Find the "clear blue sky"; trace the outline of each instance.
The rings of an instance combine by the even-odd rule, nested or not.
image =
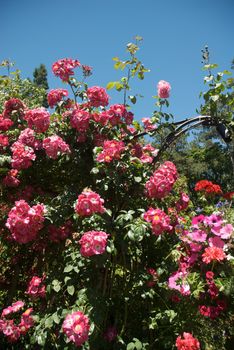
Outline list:
[[[211,61],[219,64],[221,69],[229,69],[231,60],[234,56],[233,44],[234,30],[233,20],[234,14],[234,0],[169,0],[165,1],[151,0],[55,0],[0,0],[0,11],[1,15],[0,26],[0,61],[7,58],[16,62],[17,68],[21,69],[23,77],[32,77],[32,73],[35,67],[42,63],[46,64],[48,71],[48,77],[50,88],[55,88],[61,86],[59,79],[54,77],[51,71],[51,66],[53,62],[61,58],[69,57],[79,59],[81,63],[91,65],[94,69],[94,74],[89,83],[91,85],[105,86],[110,81],[118,79],[120,73],[114,72],[112,57],[117,56],[125,58],[125,44],[131,41],[136,34],[141,35],[144,39],[139,55],[146,67],[152,69],[144,81],[134,84],[135,88],[133,92],[139,92],[145,97],[133,108],[137,119],[150,116],[154,108],[154,101],[151,97],[156,94],[156,86],[158,81],[162,79],[170,82],[172,87],[170,102],[170,110],[178,120],[188,116],[195,115],[195,110],[200,104],[198,95],[203,88],[203,73],[201,69],[201,50],[207,43],[211,53]],[[112,102],[122,102],[122,96],[117,100],[113,95]]]

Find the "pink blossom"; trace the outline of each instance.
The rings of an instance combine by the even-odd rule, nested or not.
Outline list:
[[[178,272],[175,272],[169,277],[168,282],[168,286],[170,289],[174,289],[179,291],[182,295],[190,295],[190,287],[186,280],[187,273],[180,271],[176,271]]]
[[[45,286],[43,283],[43,278],[41,278],[37,276],[33,276],[28,285],[26,293],[27,294],[34,298],[39,297],[44,298],[45,296]]]
[[[227,224],[221,228],[219,232],[220,237],[223,239],[229,239],[231,236],[233,232],[233,226],[231,224]]]
[[[150,131],[155,130],[157,128],[151,120],[150,118],[142,118],[142,122],[144,125],[145,130],[149,132]]]
[[[205,225],[206,225],[212,228],[216,228],[221,226],[223,222],[223,220],[221,216],[220,215],[212,214],[210,216],[206,216],[204,219],[204,221]]]
[[[207,237],[207,235],[205,231],[197,229],[193,230],[190,234],[189,232],[188,237],[190,237],[193,241],[198,242],[205,242]]]
[[[31,314],[33,311],[33,309],[31,308],[29,308],[22,314],[20,324],[18,326],[21,334],[24,335],[27,333],[30,328],[34,325],[34,321],[31,315]]]
[[[163,80],[159,81],[157,86],[158,92],[159,99],[160,98],[168,98],[170,93],[171,87],[171,85],[167,82]]]
[[[213,247],[213,246],[223,249],[224,245],[224,241],[219,237],[215,236],[217,237],[212,237],[208,239],[209,245],[209,246]]]
[[[32,164],[32,160],[33,162],[36,158],[36,156],[33,149],[30,147],[26,146],[23,144],[17,141],[11,147],[11,151],[13,152],[12,156],[11,165],[12,167],[19,170],[21,169],[25,169],[29,168]]]
[[[182,192],[180,195],[180,199],[176,202],[176,207],[177,211],[181,211],[187,209],[187,208],[189,204],[190,199],[188,195],[186,193]]]
[[[145,186],[146,187],[146,191],[149,197],[152,198],[163,198],[169,194],[169,193],[172,189],[174,184],[177,179],[177,171],[175,166],[172,162],[168,161],[166,161],[156,170],[147,182]]]
[[[14,124],[12,120],[8,118],[4,118],[2,114],[0,114],[0,131],[6,131]]]
[[[68,144],[60,137],[56,135],[53,135],[43,140],[43,147],[45,150],[48,157],[54,159],[59,158],[57,157],[61,154],[67,154],[71,152]]]
[[[28,146],[34,148],[35,142],[35,134],[34,130],[30,129],[31,128],[27,128],[22,131],[21,132],[19,136],[18,141],[26,146]]]
[[[51,108],[53,108],[58,102],[62,101],[62,98],[68,96],[68,91],[65,89],[54,89],[50,90],[47,96],[48,103]]]
[[[83,216],[90,216],[94,214],[95,213],[101,213],[101,214],[105,212],[105,208],[103,207],[104,201],[98,194],[90,190],[84,190],[78,197],[78,199],[75,206],[75,210],[78,215]]]
[[[144,220],[151,223],[152,225],[152,230],[155,235],[159,235],[165,232],[171,231],[172,227],[170,224],[170,220],[169,216],[166,215],[165,212],[160,209],[157,209],[151,208],[146,212],[144,214]]]
[[[89,127],[89,125],[90,117],[91,117],[89,112],[82,109],[77,108],[72,111],[70,121],[72,127],[76,129],[80,132],[82,133],[87,131]]]
[[[198,215],[200,216],[196,216],[192,218],[192,226],[198,229],[200,228],[200,227],[204,222],[205,216],[203,215]]]
[[[98,107],[103,106],[103,107],[107,106],[109,102],[109,98],[107,94],[105,89],[101,87],[97,86],[94,86],[87,89],[87,95],[90,102],[91,106],[96,107]]]
[[[13,239],[14,239],[19,243],[27,243],[35,239],[37,235],[39,230],[43,227],[44,215],[45,210],[44,205],[38,204],[30,207],[26,201],[22,200],[15,202],[15,206],[11,210],[8,215],[6,226],[10,231],[12,235]]]
[[[80,63],[78,60],[74,60],[69,58],[65,58],[57,61],[52,65],[52,70],[55,75],[56,76],[61,77],[59,78],[66,82],[68,81],[70,76],[74,75],[73,69],[82,65]]]
[[[81,239],[79,241],[81,248],[80,252],[82,256],[86,257],[90,257],[90,256],[102,254],[104,253],[106,249],[107,241],[108,234],[102,231],[88,231],[83,234]]]
[[[26,108],[24,104],[20,99],[16,98],[10,98],[9,100],[5,101],[4,106],[4,113],[3,113],[6,118],[11,116],[11,114],[17,113],[19,117],[23,116],[25,108]]]
[[[50,115],[48,111],[43,107],[42,107],[30,110],[28,110],[25,114],[24,119],[27,121],[29,128],[34,129],[37,133],[41,133],[45,132],[49,128],[50,122]]]
[[[122,141],[112,140],[106,140],[108,141],[104,141],[103,148],[102,152],[98,154],[97,159],[98,162],[104,162],[108,163],[112,161],[112,160],[116,160],[120,159],[121,154],[125,149],[125,145]]]
[[[3,148],[1,147],[5,147],[9,145],[9,140],[7,135],[1,134],[0,135],[0,150]]]
[[[200,348],[200,344],[197,338],[194,338],[191,333],[188,333],[184,332],[183,335],[183,339],[182,336],[177,337],[176,342],[176,344],[177,350],[199,350]]]
[[[15,187],[19,186],[20,182],[19,178],[18,180],[17,178],[18,174],[18,170],[14,169],[12,169],[12,171],[11,169],[3,180],[3,184],[8,187]]]
[[[70,341],[74,342],[76,346],[81,346],[84,342],[88,340],[88,335],[90,327],[88,317],[83,314],[82,312],[78,311],[67,315],[63,323],[62,327],[63,331],[69,339]]]

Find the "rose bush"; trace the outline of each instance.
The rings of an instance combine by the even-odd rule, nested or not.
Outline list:
[[[137,76],[142,80],[147,70],[136,56],[138,44],[130,44],[126,47],[131,57],[127,62],[115,58],[115,69],[128,69],[128,77],[108,84],[107,89],[115,88],[124,92],[124,103],[109,106],[109,97],[105,88],[97,86],[89,87],[84,81],[91,73],[91,68],[73,59],[61,59],[53,64],[53,73],[70,86],[73,96],[68,96],[68,90],[54,89],[48,93],[48,103],[53,110],[48,111],[41,107],[40,92],[29,102],[20,86],[18,77],[16,82],[3,77],[0,111],[1,169],[1,222],[0,253],[1,273],[0,278],[2,311],[0,321],[1,349],[71,349],[80,348],[88,350],[130,349],[226,349],[232,334],[231,322],[233,318],[233,225],[232,196],[224,197],[221,187],[206,180],[196,185],[195,189],[189,190],[189,179],[180,178],[175,165],[169,160],[156,161],[158,150],[144,140],[144,134],[162,130],[164,121],[168,125],[168,114],[162,112],[162,106],[167,105],[171,86],[165,81],[159,81],[156,106],[160,107],[160,112],[155,111],[152,118],[143,118],[143,126],[135,120],[127,101],[136,102],[136,96],[127,96],[130,78]],[[29,308],[18,315],[25,304]],[[77,81],[74,69],[81,74]]]

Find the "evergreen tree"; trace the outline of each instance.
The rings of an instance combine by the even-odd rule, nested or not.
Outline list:
[[[33,73],[33,83],[37,86],[44,89],[45,90],[45,94],[42,105],[47,108],[48,108],[47,95],[47,91],[49,88],[47,77],[47,70],[45,65],[43,64],[41,64],[37,69],[36,67]]]

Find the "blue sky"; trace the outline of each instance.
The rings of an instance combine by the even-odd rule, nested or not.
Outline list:
[[[121,75],[113,69],[112,57],[126,58],[125,45],[133,39],[136,34],[141,35],[144,39],[138,56],[151,71],[142,82],[133,83],[134,88],[131,94],[138,92],[145,96],[133,109],[138,120],[150,116],[155,107],[152,96],[156,94],[156,86],[158,81],[162,79],[170,82],[172,87],[170,102],[170,110],[178,120],[195,115],[195,109],[200,106],[199,92],[204,89],[203,80],[204,72],[201,71],[201,50],[207,43],[211,53],[211,61],[219,64],[220,69],[229,69],[231,60],[234,56],[233,44],[234,30],[233,20],[234,10],[234,0],[169,0],[165,1],[151,0],[140,1],[136,0],[42,0],[0,0],[1,17],[0,26],[1,39],[0,52],[0,61],[6,58],[16,62],[16,66],[21,70],[24,77],[32,77],[32,72],[41,62],[47,66],[50,89],[62,86],[59,79],[53,76],[51,69],[52,63],[60,58],[69,57],[79,59],[83,64],[87,64],[93,67],[94,73],[89,81],[90,85],[106,86],[109,81],[117,80]],[[122,95],[113,95],[111,103],[122,102]]]

